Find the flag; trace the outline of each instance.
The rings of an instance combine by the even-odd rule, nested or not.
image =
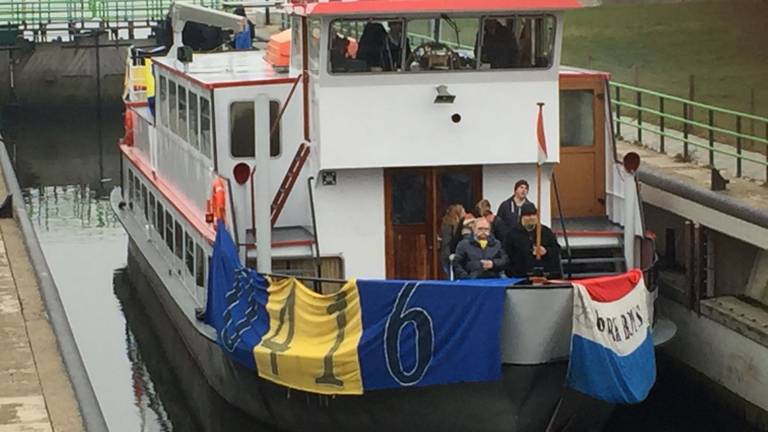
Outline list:
[[[543,121],[543,103],[538,103],[539,109],[537,121],[537,130],[538,152],[538,164],[541,165],[547,161],[548,155],[547,151],[545,135]]]
[[[655,381],[656,373],[654,348],[650,324],[652,316],[648,293],[640,270],[634,269],[624,274],[573,282],[574,290],[573,329],[567,383],[569,387],[598,399],[613,403],[629,404],[642,402],[647,396]]]
[[[501,326],[506,286],[518,283],[518,279],[455,281],[349,280],[333,294],[318,294],[294,278],[270,278],[240,264],[236,247],[223,224],[219,222],[210,268],[206,322],[215,329],[219,347],[236,362],[257,372],[260,377],[288,387],[321,394],[361,394],[371,390],[452,383],[497,380],[501,378]]]

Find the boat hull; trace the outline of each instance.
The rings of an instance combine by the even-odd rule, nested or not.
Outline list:
[[[234,362],[218,346],[212,329],[194,318],[194,309],[183,297],[184,288],[172,269],[160,255],[135,221],[114,202],[115,211],[129,234],[127,277],[150,316],[152,326],[160,337],[170,358],[175,350],[186,349],[211,387],[229,403],[237,407],[254,419],[254,424],[265,424],[292,431],[375,431],[408,430],[538,432],[545,430],[600,430],[612,411],[613,406],[564,388],[567,361],[560,361],[537,365],[504,365],[501,381],[443,385],[415,388],[371,391],[359,396],[324,396],[290,389],[260,378],[257,373]],[[173,330],[168,329],[167,321],[172,324]]]

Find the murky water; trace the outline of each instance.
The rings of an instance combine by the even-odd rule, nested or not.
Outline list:
[[[157,431],[222,431],[267,430],[256,426],[240,412],[224,403],[208,386],[189,356],[180,349],[168,356],[142,304],[136,297],[124,274],[127,255],[127,236],[111,212],[107,196],[119,177],[119,159],[115,143],[122,132],[119,113],[105,115],[106,122],[100,126],[90,122],[94,113],[27,114],[4,117],[4,131],[11,154],[15,154],[19,179],[25,191],[24,198],[59,290],[85,364],[110,430],[114,432]],[[745,430],[740,417],[722,410],[715,402],[689,387],[682,386],[676,373],[660,358],[658,383],[648,401],[641,405],[617,410],[606,430],[639,431],[698,431]],[[193,392],[198,406],[193,406],[186,395]],[[178,377],[177,371],[184,371],[184,377]]]

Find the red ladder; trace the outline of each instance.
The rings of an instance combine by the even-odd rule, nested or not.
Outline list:
[[[279,217],[297,179],[310,153],[310,148],[306,143],[302,143],[298,148],[289,168],[288,169],[276,194],[271,205],[271,225],[275,225]]]

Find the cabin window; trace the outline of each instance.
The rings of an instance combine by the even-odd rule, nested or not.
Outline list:
[[[156,216],[156,200],[154,194],[153,195],[150,191],[149,194],[149,215],[148,222],[151,226],[155,224]]]
[[[181,225],[178,221],[175,221],[175,249],[174,247],[175,254],[178,258],[183,260],[184,232]]]
[[[254,121],[254,106],[253,102],[235,102],[230,105],[230,139],[231,153],[233,157],[254,157],[254,144],[255,140]]]
[[[159,117],[160,124],[167,126],[166,114],[168,93],[167,86],[167,78],[164,76],[160,76],[159,85],[159,106],[156,107],[157,113]]]
[[[546,68],[552,66],[553,60],[555,37],[555,19],[552,15],[538,16],[521,15],[516,16],[488,17],[483,20],[482,45],[479,49],[481,58],[480,69]]]
[[[303,39],[302,34],[301,16],[293,16],[291,23],[291,68],[301,70],[302,68],[301,62],[302,56],[302,43]]]
[[[403,34],[404,20],[398,18],[386,19],[337,20],[331,24],[329,39],[329,60],[331,71],[335,73],[364,72],[388,72],[401,70],[404,59],[410,54],[409,48],[402,49],[406,42]]]
[[[134,175],[132,170],[128,169],[128,199],[132,201],[134,200],[134,185],[133,187],[134,179]]]
[[[189,233],[185,233],[185,264],[190,276],[195,275],[194,262],[194,242],[192,238]]]
[[[178,88],[178,134],[182,139],[187,140],[187,92],[185,87],[179,85]]]
[[[281,121],[277,124],[273,133],[270,138],[270,157],[278,157],[281,153],[281,126],[282,118]],[[277,121],[281,110],[281,105],[279,101],[275,100],[270,100],[269,107],[269,111],[270,119],[269,123],[273,128]]]
[[[190,91],[188,94],[189,98],[189,137],[188,139],[190,143],[194,148],[199,150],[199,143],[198,138],[199,134],[198,129],[198,95]]]
[[[170,212],[166,211],[165,216],[165,239],[166,245],[171,252],[173,252],[174,242],[173,243],[174,226],[174,222],[173,217]]]
[[[196,244],[195,247],[195,275],[196,285],[202,288],[205,286],[204,256],[202,248]]]
[[[206,98],[200,97],[200,151],[207,157],[211,158],[211,116],[210,101]]]
[[[254,115],[254,106],[253,102],[235,102],[230,105],[230,138],[231,152],[233,157],[254,157],[255,136]],[[281,152],[281,128],[279,123],[270,138],[270,156],[275,157],[279,156]],[[269,104],[270,118],[269,124],[274,125],[278,118],[280,111],[280,102],[275,100],[270,100]]]
[[[136,206],[137,206],[141,207],[142,203],[141,202],[141,182],[138,176],[134,176],[134,187],[133,194],[134,192],[133,200]]]
[[[169,85],[169,99],[168,103],[169,111],[169,128],[173,131],[177,133],[177,123],[178,119],[177,114],[177,90],[176,83],[170,80]]]
[[[164,207],[158,199],[157,204],[156,223],[155,228],[161,238],[164,238],[165,220],[165,214]]]
[[[405,71],[412,72],[453,70],[457,71],[507,69],[549,68],[553,65],[556,22],[553,15],[518,15],[479,17],[450,17],[444,16],[406,20],[398,17],[376,19],[336,20],[331,23],[329,38],[329,68],[332,73]]]
[[[593,92],[590,90],[564,90],[560,92],[560,135],[561,145],[565,147],[580,146],[592,146],[594,142],[594,125]]]
[[[313,18],[308,21],[309,25],[309,48],[308,52],[309,56],[309,69],[311,73],[318,74],[320,67],[320,50],[321,28],[321,22],[318,18]]]
[[[145,220],[149,222],[149,214],[148,195],[146,186],[143,183],[141,186],[141,193],[142,197],[141,197]]]
[[[471,70],[476,68],[476,43],[479,32],[479,18],[452,18],[445,16],[440,18],[414,19],[407,22],[406,54],[404,60],[405,70],[414,72],[425,71],[458,70]]]

